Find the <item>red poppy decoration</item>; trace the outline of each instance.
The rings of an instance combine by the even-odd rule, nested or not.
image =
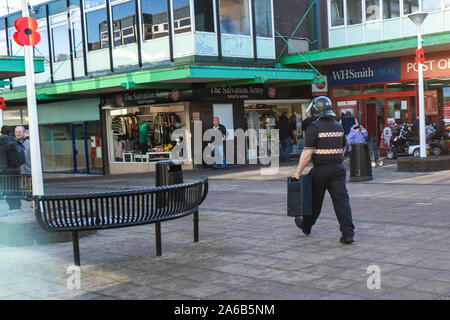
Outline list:
[[[5,99],[2,97],[0,97],[0,109],[2,109],[2,110],[6,108],[6,106]]]
[[[22,46],[35,46],[40,42],[41,38],[40,34],[37,31],[38,25],[37,21],[33,18],[29,17],[22,17],[17,19],[16,18],[14,25],[17,30],[18,31],[14,33],[13,37],[16,43]]]
[[[416,49],[416,55],[415,62],[418,63],[423,64],[425,63],[425,59],[424,52],[423,48],[419,48],[421,49]]]

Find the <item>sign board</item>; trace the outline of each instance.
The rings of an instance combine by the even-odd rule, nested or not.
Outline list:
[[[312,95],[315,96],[327,95],[328,91],[328,84],[326,79],[325,81],[320,83],[312,84]]]
[[[425,115],[428,116],[434,116],[439,115],[438,104],[438,95],[437,90],[428,90],[424,92],[424,97]]]
[[[425,62],[423,65],[423,71],[424,79],[434,79],[439,78],[450,77],[450,55],[449,51],[440,52],[434,53],[427,53],[425,50]],[[415,56],[406,56],[401,58],[401,80],[418,80],[418,66],[415,60]]]

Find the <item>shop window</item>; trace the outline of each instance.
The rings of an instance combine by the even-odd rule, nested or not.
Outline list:
[[[331,16],[331,26],[339,26],[344,25],[344,15],[343,0],[331,0],[330,2]]]
[[[34,55],[37,57],[44,57],[47,62],[49,61],[49,46],[46,20],[39,20],[38,23],[39,26],[38,31],[41,35],[41,39],[39,43],[35,46],[34,47]]]
[[[331,89],[333,90],[333,97],[341,97],[348,96],[359,95],[361,94],[359,86],[350,86],[352,87],[335,88]]]
[[[191,30],[190,7],[190,0],[173,0],[173,13],[174,29],[174,33],[177,34],[181,33],[190,32]]]
[[[101,9],[85,13],[86,15],[87,35],[88,49],[89,51],[93,51],[103,49],[109,47],[108,34],[108,29],[106,7]]]
[[[146,162],[155,161],[163,159],[170,159],[172,155],[171,151],[178,141],[172,141],[172,133],[177,129],[186,129],[185,109],[183,105],[170,105],[165,106],[125,108],[111,111],[110,116],[113,146],[111,157],[113,161],[124,162]],[[187,153],[180,156],[187,160],[189,150],[184,150]]]
[[[363,94],[371,94],[384,93],[384,85],[382,84],[376,84],[378,85],[373,85],[363,86]]]
[[[415,12],[419,10],[418,0],[403,0],[403,14],[406,15]]]
[[[387,92],[396,92],[413,91],[415,90],[414,83],[412,82],[408,83],[387,83]]]
[[[450,8],[450,0],[445,0],[445,8]]]
[[[70,46],[68,34],[67,16],[64,14],[56,16],[50,18],[50,24],[51,32],[52,44],[53,62],[59,62],[67,60],[70,56]]]
[[[255,32],[257,36],[264,37],[272,37],[272,17],[271,0],[261,0],[259,1],[254,1],[255,13],[255,23],[256,27]]]
[[[407,123],[409,122],[408,115],[408,98],[404,98],[406,99],[397,99],[387,100],[387,117],[388,119],[392,119],[397,123]]]
[[[380,5],[379,0],[366,0],[365,4],[366,6],[366,21],[380,20]]]
[[[214,23],[214,19],[213,0],[194,0],[195,20],[196,27],[196,31],[215,32]]]
[[[8,52],[6,38],[5,30],[0,29],[0,55],[8,56]]]
[[[80,10],[74,10],[70,12],[71,29],[72,35],[72,45],[74,58],[78,58],[82,57],[83,53],[83,42],[81,24],[80,14]]]
[[[144,1],[141,1],[142,20],[143,28],[143,39],[146,40],[168,36],[168,16],[167,1],[153,0],[148,0]],[[162,24],[165,28],[159,28]]]
[[[347,24],[350,25],[358,24],[362,22],[362,5],[361,0],[347,0]]]
[[[383,19],[388,19],[398,17],[400,16],[400,5],[399,0],[384,0],[383,3]]]
[[[135,3],[134,1],[130,1],[112,6],[113,29],[114,35],[114,45],[117,46],[136,42],[136,37],[135,30],[136,26]]]
[[[251,35],[250,34],[249,3],[248,0],[220,0],[220,16],[221,32],[227,34]]]
[[[441,0],[425,0],[427,1],[423,1],[423,10],[424,12],[428,12],[440,10],[442,9],[442,5]]]

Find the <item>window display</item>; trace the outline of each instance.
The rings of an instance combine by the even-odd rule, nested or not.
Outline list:
[[[184,109],[184,105],[174,105],[176,106],[127,108],[111,111],[111,123],[113,150],[113,161],[132,162],[146,162],[164,159],[171,159],[171,152],[174,146],[181,141],[172,141],[172,133],[177,129],[185,129],[186,125]]]

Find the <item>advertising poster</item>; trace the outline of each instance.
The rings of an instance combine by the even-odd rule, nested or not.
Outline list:
[[[424,92],[424,99],[425,115],[428,116],[434,116],[439,115],[438,106],[438,95],[437,90],[428,90]]]

